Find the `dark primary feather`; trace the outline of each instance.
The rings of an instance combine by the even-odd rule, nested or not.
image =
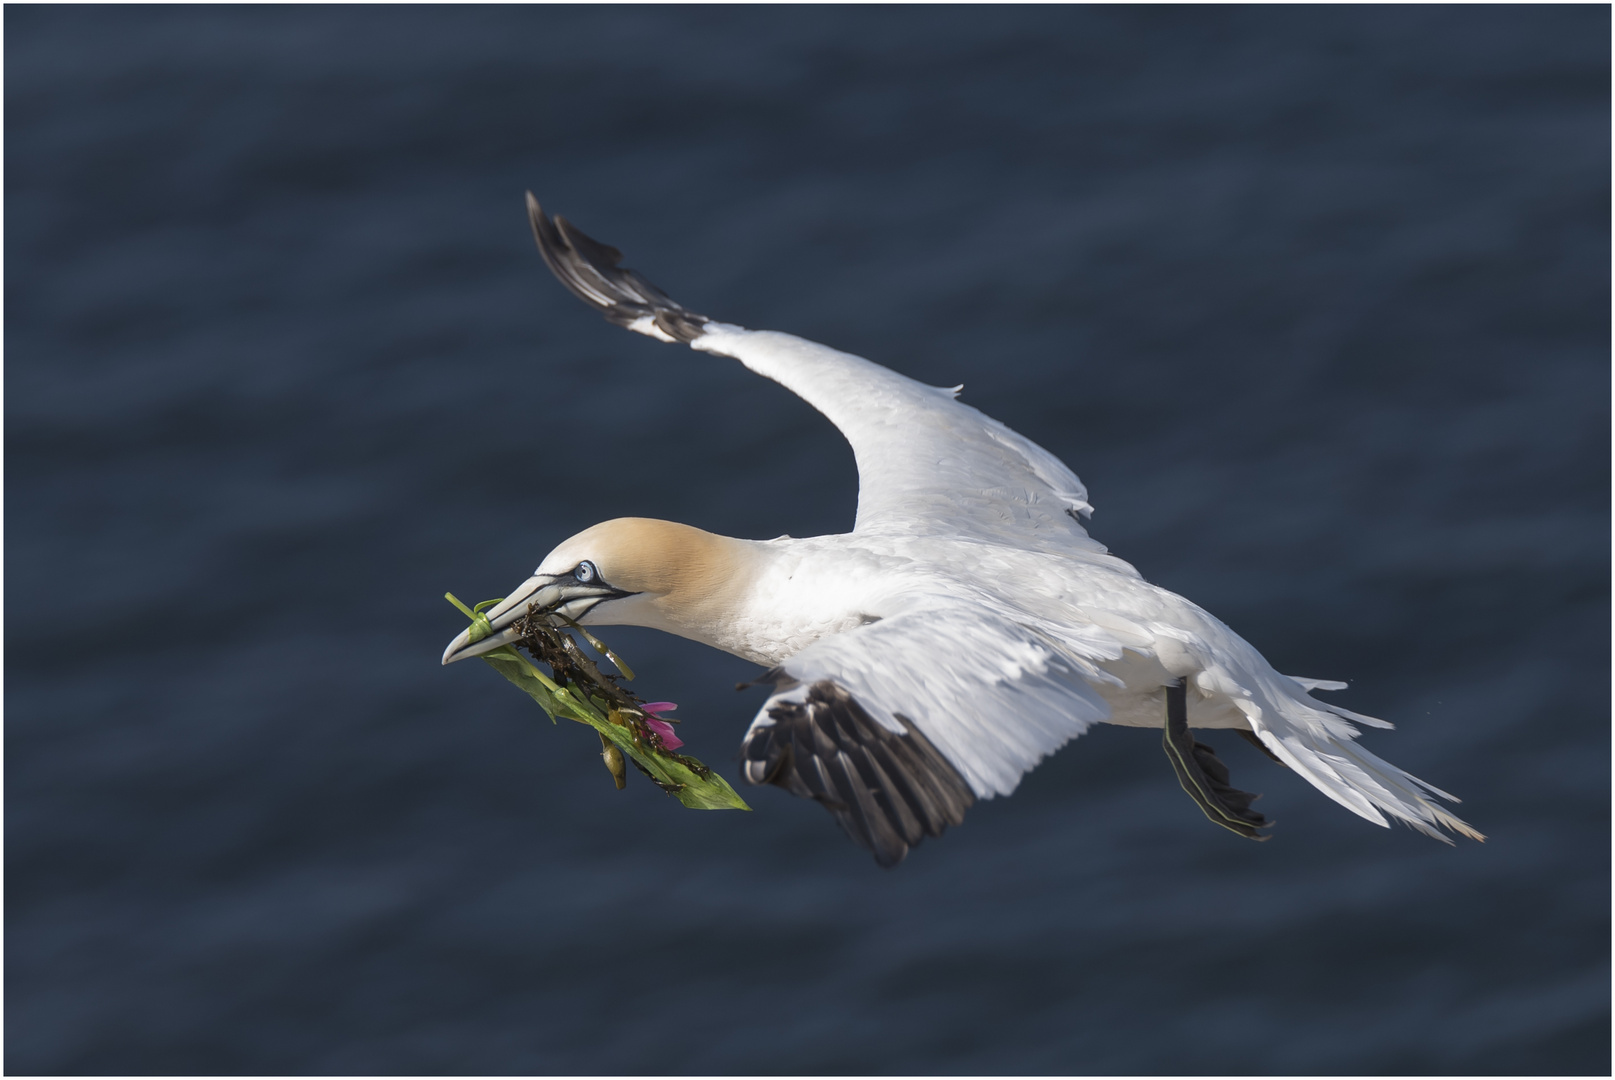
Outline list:
[[[827,679],[810,685],[797,701],[785,697],[772,702],[766,711],[773,724],[752,727],[741,746],[743,776],[749,784],[773,784],[824,805],[853,840],[872,853],[881,866],[892,867],[926,836],[939,837],[949,825],[958,825],[976,798],[958,772],[904,716],[896,717],[906,730],[901,735],[878,724],[846,690]],[[775,678],[789,679],[781,673],[771,673]]]
[[[679,342],[688,343],[701,335],[708,319],[682,307],[632,269],[619,266],[623,253],[589,237],[563,217],[549,218],[530,191],[526,196],[530,220],[541,256],[558,279],[575,295],[597,309],[613,324],[625,327],[648,315],[660,329]]]

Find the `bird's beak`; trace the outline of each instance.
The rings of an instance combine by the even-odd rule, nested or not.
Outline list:
[[[519,635],[512,624],[527,614],[529,604],[541,609],[552,607],[560,599],[561,579],[556,575],[535,574],[486,614],[493,633],[474,643],[470,639],[471,628],[467,628],[452,640],[443,654],[442,663],[446,665],[455,661],[489,652],[515,640]]]
[[[586,584],[578,582],[569,574],[557,575],[535,574],[499,604],[487,612],[489,626],[495,632],[472,644],[469,627],[450,642],[442,657],[444,665],[463,659],[484,654],[518,639],[520,634],[513,624],[528,614],[530,607],[537,611],[558,611],[576,621],[598,601],[628,595],[601,582]]]

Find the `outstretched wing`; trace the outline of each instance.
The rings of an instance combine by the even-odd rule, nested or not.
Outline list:
[[[783,333],[751,330],[718,322],[683,308],[633,270],[620,266],[621,252],[588,237],[560,215],[551,220],[529,192],[528,209],[539,248],[551,270],[574,293],[614,323],[655,338],[738,359],[750,370],[779,382],[827,416],[851,443],[861,478],[855,531],[957,536],[1052,550],[1105,552],[1105,547],[1088,536],[1077,515],[1092,512],[1083,483],[1056,457],[1004,425],[955,400],[956,390],[930,387],[859,357]]]
[[[975,608],[921,609],[821,639],[764,676],[777,687],[746,733],[741,752],[744,779],[751,784],[771,783],[826,805],[849,836],[885,866],[895,865],[926,836],[939,836],[979,798],[1010,794],[1035,763],[1108,715],[1108,707],[1088,682],[1096,674],[1089,662],[1026,627]]]

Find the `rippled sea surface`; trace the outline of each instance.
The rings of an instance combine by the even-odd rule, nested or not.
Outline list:
[[[1060,1073],[1605,1072],[1609,1069],[1610,17],[1608,9],[434,9],[7,8],[5,17],[5,1070],[13,1072]],[[1490,842],[1452,847],[1359,820],[1233,739],[1218,746],[1279,826],[1264,846],[1212,828],[1179,789],[1154,735],[1095,730],[888,873],[847,842],[824,811],[775,789],[746,789],[754,814],[686,812],[637,777],[616,793],[584,727],[554,726],[484,665],[437,662],[463,621],[441,598],[502,596],[560,539],[611,515],[664,516],[747,538],[843,531],[853,520],[852,454],[812,409],[736,365],[608,326],[553,282],[532,246],[521,199],[528,187],[696,311],[824,341],[944,386],[1065,458],[1091,488],[1094,534],[1156,581],[1212,609],[1290,673],[1352,681],[1337,702],[1399,723],[1367,746],[1449,791]],[[690,643],[638,630],[610,633],[651,696],[679,701],[691,750],[725,770],[763,692],[731,689],[757,669]]]

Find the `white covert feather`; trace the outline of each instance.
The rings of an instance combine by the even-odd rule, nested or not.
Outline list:
[[[851,443],[861,479],[855,532],[889,531],[904,535],[959,536],[1055,550],[1105,551],[1067,511],[1091,512],[1086,489],[1072,471],[1046,450],[954,397],[955,389],[930,387],[856,356],[786,334],[711,323],[691,347],[739,359],[748,369],[781,383],[828,417]]]
[[[851,693],[879,724],[898,734],[904,731],[895,714],[905,715],[959,771],[979,798],[1011,794],[1024,774],[1046,756],[1108,715],[1108,707],[1072,660],[1026,628],[965,608],[914,611],[848,632],[826,636],[788,660],[783,669],[804,685],[776,694],[759,714],[762,723],[775,699],[800,700],[808,683],[830,678]]]

